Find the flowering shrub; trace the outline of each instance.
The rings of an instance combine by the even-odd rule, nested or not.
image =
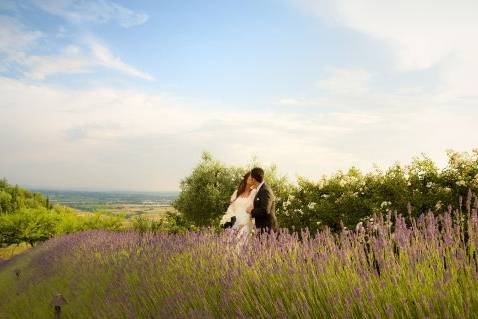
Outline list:
[[[424,156],[413,160],[409,165],[396,164],[384,171],[377,169],[366,174],[355,168],[345,172],[340,171],[330,176],[324,176],[318,182],[299,177],[295,186],[285,176],[279,176],[275,166],[266,169],[266,180],[272,188],[276,197],[276,213],[279,225],[292,231],[308,228],[313,234],[326,226],[337,232],[342,227],[354,228],[358,222],[363,221],[376,213],[386,213],[391,210],[416,216],[429,211],[442,212],[448,210],[448,206],[457,207],[473,204],[477,197],[469,198],[468,192],[478,193],[478,149],[470,153],[448,152],[449,161],[447,167],[439,169],[432,160]],[[231,195],[245,172],[257,163],[244,168],[225,165],[213,159],[209,154],[205,153],[202,160],[190,176],[183,180],[181,186],[182,190],[175,206],[188,222],[200,226],[217,225],[221,216],[226,209]]]
[[[470,193],[478,193],[478,150],[474,150],[471,154],[448,151],[449,161],[447,168],[441,170],[427,157],[417,158],[409,165],[403,166],[395,164],[384,172],[378,169],[367,174],[353,168],[345,173],[340,171],[331,176],[324,176],[320,181],[316,182],[302,178],[298,179],[298,187],[291,189],[290,194],[278,211],[279,224],[290,229],[297,229],[308,228],[313,233],[325,226],[329,227],[336,231],[343,226],[353,228],[361,221],[365,220],[375,213],[386,213],[390,211],[396,211],[400,213],[409,213],[416,216],[429,211],[442,212],[448,210],[448,206],[456,207],[465,206],[469,207],[478,199]]]
[[[364,221],[357,231],[343,230],[337,234],[325,229],[313,236],[307,231],[302,232],[299,240],[297,235],[286,232],[250,238],[247,244],[238,249],[234,234],[228,231],[219,234],[210,229],[182,234],[94,231],[83,232],[56,237],[19,256],[8,264],[0,265],[0,313],[7,318],[48,318],[52,316],[51,299],[56,293],[62,293],[69,303],[62,308],[62,318],[274,318],[278,317],[319,318],[468,318],[476,316],[478,309],[478,263],[476,255],[478,244],[478,218],[475,206],[470,213],[463,213],[459,210],[437,216],[431,213],[415,218],[391,214],[374,216],[372,221]],[[14,275],[17,269],[20,275],[17,279]]]

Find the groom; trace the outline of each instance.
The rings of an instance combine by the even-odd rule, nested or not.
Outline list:
[[[278,231],[278,225],[275,213],[275,198],[272,190],[264,181],[264,173],[263,169],[256,167],[251,170],[251,177],[254,187],[258,190],[254,198],[253,205],[248,208],[247,211],[255,220],[255,224],[261,234],[263,232],[268,232],[271,230]]]

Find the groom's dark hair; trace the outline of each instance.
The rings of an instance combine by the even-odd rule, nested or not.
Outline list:
[[[257,182],[262,183],[264,178],[264,170],[262,168],[256,167],[251,170],[251,177],[255,179]]]

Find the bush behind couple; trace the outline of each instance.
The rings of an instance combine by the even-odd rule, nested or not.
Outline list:
[[[238,232],[238,236],[247,236],[253,232],[253,226],[252,219],[254,219],[256,228],[259,233],[279,230],[275,212],[275,197],[273,192],[269,185],[264,180],[264,169],[256,167],[245,174],[237,190],[233,193],[229,207],[221,220],[221,224],[225,229],[230,227]]]

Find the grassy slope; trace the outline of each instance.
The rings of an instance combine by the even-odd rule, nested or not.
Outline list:
[[[50,302],[55,293],[62,293],[68,301],[61,318],[226,318],[246,316],[255,318],[284,317],[343,318],[410,318],[476,318],[478,311],[478,266],[473,259],[466,258],[466,249],[461,244],[458,228],[447,228],[444,233],[430,232],[431,227],[424,227],[414,232],[400,231],[397,236],[404,244],[398,257],[394,252],[394,243],[387,234],[372,243],[380,265],[380,274],[357,237],[342,234],[339,246],[328,232],[314,239],[306,238],[300,243],[295,237],[281,234],[280,241],[252,241],[238,257],[235,253],[229,237],[212,233],[189,233],[182,235],[161,234],[141,236],[135,232],[90,231],[57,237],[17,256],[0,266],[0,308],[4,319],[51,318],[53,313]],[[472,231],[473,239],[478,233],[478,218],[474,214]],[[381,222],[379,233],[386,234],[387,226]],[[20,278],[16,278],[14,270],[21,269]]]
[[[15,256],[9,260],[3,261],[0,265],[0,319],[7,318],[48,318],[53,317],[53,308],[50,304],[53,296],[58,293],[63,293],[69,304],[63,307],[62,318],[94,318],[90,308],[81,305],[89,304],[95,291],[100,292],[104,286],[100,278],[96,277],[97,273],[91,273],[91,276],[82,276],[85,281],[80,282],[75,279],[77,273],[69,268],[75,264],[81,267],[81,260],[69,260],[69,256],[63,252],[61,257],[51,253],[59,248],[57,244],[62,244],[54,239]],[[19,279],[15,274],[15,270],[20,270]],[[55,245],[51,245],[51,241],[56,241]]]

